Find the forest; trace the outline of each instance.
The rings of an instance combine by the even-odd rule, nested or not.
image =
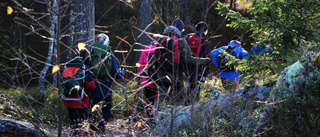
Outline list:
[[[171,137],[176,136],[320,136],[320,130],[320,101],[320,4],[318,0],[0,0],[0,23],[0,136],[167,136]],[[197,24],[202,21],[206,23],[207,31],[205,35],[210,53],[204,57],[208,60],[199,77],[202,81],[196,81],[198,96],[197,100],[193,103],[188,102],[190,78],[187,71],[180,68],[171,71],[181,71],[181,78],[183,87],[181,93],[185,95],[181,104],[173,101],[172,97],[168,100],[161,100],[160,93],[156,95],[154,102],[149,104],[146,95],[146,89],[142,82],[144,75],[139,69],[139,60],[144,50],[155,42],[157,46],[163,44],[158,41],[158,37],[166,36],[166,31],[178,17],[185,25],[180,35],[183,40],[187,35],[198,31]],[[110,77],[111,70],[106,69],[113,84],[109,87],[104,84],[100,85],[109,89],[113,96],[109,96],[111,105],[107,105],[101,101],[93,106],[91,97],[89,107],[84,109],[88,114],[76,130],[70,125],[71,109],[67,107],[63,89],[63,71],[75,56],[80,55],[82,50],[88,48],[91,55],[100,35],[105,33],[108,37],[108,41],[104,40],[111,49],[112,58],[107,57],[118,65],[115,76]],[[221,70],[214,63],[213,54],[215,50],[229,45],[234,35],[240,36],[237,40],[245,58],[240,59],[227,52],[218,52],[228,60],[227,65],[234,64],[234,71],[240,73],[237,80],[225,82]],[[98,128],[106,114],[104,110],[106,106],[110,107],[110,118],[104,122],[103,131]],[[265,46],[268,52],[257,55],[252,51],[260,46]],[[150,81],[156,85],[157,92],[161,93],[157,83],[163,79],[159,77]],[[170,81],[172,85],[165,92],[176,91],[174,82]],[[97,91],[99,80],[95,76],[93,80]],[[197,66],[203,66],[204,63],[197,62]],[[104,96],[103,101],[107,102]],[[167,74],[166,79],[170,79]]]

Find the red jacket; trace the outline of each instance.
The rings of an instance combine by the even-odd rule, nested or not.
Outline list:
[[[84,95],[84,98],[80,101],[64,101],[64,105],[69,108],[85,108],[89,107],[89,101],[88,92],[90,91],[94,91],[96,88],[96,86],[93,80],[93,78],[91,72],[86,69],[85,84],[85,91],[86,91]],[[77,72],[75,71],[62,71],[64,72],[63,75],[69,75],[64,73],[66,72],[69,72],[74,73],[73,75]],[[68,98],[79,98],[79,96],[65,96]],[[72,69],[71,67],[67,67],[69,68],[65,68],[68,69]],[[71,73],[70,75],[72,75]]]

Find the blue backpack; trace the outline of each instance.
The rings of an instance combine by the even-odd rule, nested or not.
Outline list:
[[[226,56],[218,56],[217,59],[219,65],[218,68],[225,71],[234,71],[235,69],[234,64],[229,65],[225,65],[229,62],[228,61],[225,57]],[[237,57],[237,56],[234,50],[237,47],[232,48],[231,46],[225,46],[225,51],[229,54],[235,57],[236,59]]]

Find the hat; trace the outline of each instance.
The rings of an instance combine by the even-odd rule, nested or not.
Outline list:
[[[83,60],[85,65],[88,65],[91,60],[90,53],[88,49],[87,48],[83,48],[80,52],[79,56],[80,54],[80,58],[81,56]]]
[[[170,26],[174,26],[180,30],[183,30],[184,28],[184,23],[182,22],[183,21],[177,18],[172,22],[172,25]]]
[[[171,35],[175,35],[179,37],[181,37],[181,32],[178,30],[179,29],[174,26],[168,26],[168,28],[167,26],[162,34],[166,35],[170,35],[171,37]]]
[[[202,22],[197,23],[195,27],[196,30],[199,31],[206,31],[207,29],[207,24],[205,22],[201,21]]]
[[[239,36],[238,35],[234,35],[231,40],[238,40],[239,38]]]
[[[95,40],[97,43],[105,45],[109,44],[109,38],[106,34],[102,33],[100,34],[98,34]]]

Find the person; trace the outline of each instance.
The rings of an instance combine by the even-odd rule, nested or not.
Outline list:
[[[92,105],[91,103],[91,107],[95,104],[99,104],[99,102],[103,101],[102,106],[102,117],[99,121],[97,127],[98,131],[96,132],[101,133],[105,131],[105,127],[104,126],[107,122],[108,121],[111,114],[112,98],[113,91],[112,90],[112,86],[115,79],[119,79],[123,78],[124,72],[124,70],[119,70],[119,68],[116,60],[114,56],[110,50],[112,62],[111,72],[110,75],[105,78],[106,79],[98,78],[98,76],[93,76],[95,77],[94,82],[95,83],[97,87],[96,88],[95,93],[93,93],[89,94]],[[108,46],[110,42],[109,37],[105,34],[97,34],[94,45],[95,44],[101,44],[105,46]]]
[[[205,58],[207,57],[210,58],[209,43],[207,39],[205,37],[208,31],[208,28],[206,23],[202,21],[201,21],[195,25],[195,32],[193,33],[188,34],[185,39],[188,43],[194,57],[198,57]],[[186,73],[188,81],[188,88],[187,92],[188,98],[188,102],[189,104],[193,104],[195,100],[199,100],[200,88],[198,82],[204,82],[208,73],[207,65],[191,65],[193,64],[186,66]]]
[[[259,42],[255,44],[251,49],[251,50],[250,54],[254,54],[258,56],[271,57],[273,56],[273,53],[272,53],[274,49],[270,47],[267,47],[267,44],[263,43],[259,43]]]
[[[144,93],[146,98],[147,106],[150,104],[153,104],[155,99],[156,93],[157,95],[156,87],[153,83],[149,83],[148,76],[149,78],[148,69],[148,64],[151,64],[147,61],[149,61],[151,60],[148,60],[149,54],[151,57],[154,52],[156,47],[156,42],[154,41],[151,42],[153,43],[149,46],[145,46],[145,48],[141,53],[139,61],[139,65],[137,68],[138,73],[142,74],[143,75],[141,85],[145,87],[144,89]]]
[[[81,125],[83,122],[83,121],[87,120],[89,112],[89,100],[88,93],[91,93],[95,91],[96,87],[96,86],[93,80],[92,74],[87,66],[90,61],[90,52],[85,48],[83,48],[80,52],[80,54],[75,58],[82,58],[84,63],[86,67],[85,72],[85,82],[84,86],[86,94],[84,94],[84,98],[83,99],[78,101],[64,100],[64,104],[67,108],[68,114],[70,121],[70,127],[71,127],[73,131],[73,135],[76,135],[80,133]],[[78,98],[81,96],[77,95],[66,95],[67,98]],[[63,75],[67,75],[67,71],[62,71],[64,72]]]
[[[211,58],[214,66],[218,67],[219,69],[220,78],[222,81],[223,86],[226,87],[228,83],[233,82],[234,82],[238,83],[239,81],[240,71],[236,71],[235,69],[229,69],[228,66],[226,66],[219,64],[222,63],[218,61],[219,57],[219,56],[223,50],[231,49],[232,54],[234,54],[235,58],[238,59],[243,59],[248,58],[248,52],[244,49],[241,46],[241,42],[238,40],[240,39],[239,36],[235,35],[236,36],[233,36],[231,41],[229,42],[227,46],[224,46],[216,49],[211,52]],[[230,52],[229,54],[231,54]]]
[[[185,29],[184,28],[184,24],[182,20],[178,18],[175,18],[177,19],[173,20],[172,24],[170,25],[176,27],[180,32],[180,36],[182,36],[182,32],[183,33]]]
[[[184,105],[186,97],[184,91],[183,74],[186,64],[192,64],[196,65],[197,63],[200,65],[204,64],[209,62],[211,60],[208,58],[198,58],[192,57],[191,51],[186,40],[180,36],[184,29],[184,24],[181,20],[177,18],[172,22],[172,26],[167,26],[162,34],[167,36],[165,37],[161,37],[158,39],[158,43],[163,43],[161,42],[168,38],[168,36],[173,38],[176,37],[179,48],[179,52],[173,54],[178,58],[176,58],[179,62],[179,64],[174,65],[174,67],[173,71],[169,72],[166,71],[162,69],[157,69],[156,73],[157,77],[158,78],[156,83],[159,88],[160,95],[161,95],[159,100],[166,100],[166,98],[169,98],[171,102],[175,105]],[[156,47],[155,54],[156,58],[159,58],[159,53],[160,49]]]

